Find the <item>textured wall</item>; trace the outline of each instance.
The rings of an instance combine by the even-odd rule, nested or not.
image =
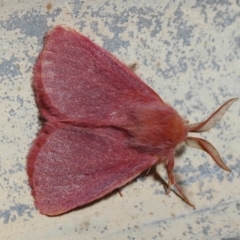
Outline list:
[[[115,193],[95,203],[59,217],[50,218],[39,214],[34,206],[27,180],[25,168],[28,151],[40,127],[37,110],[31,85],[32,79],[32,70],[35,60],[43,45],[43,37],[48,30],[59,24],[68,25],[78,30],[128,64],[137,63],[136,73],[166,101],[175,107],[183,117],[192,122],[203,120],[225,101],[232,97],[240,97],[240,3],[236,0],[172,1],[146,1],[142,0],[124,1],[91,0],[87,1],[72,1],[0,0],[0,196],[0,239],[7,239],[43,239],[240,239],[240,108],[240,102],[235,103],[216,127],[203,136],[214,144],[228,166],[232,169],[231,173],[225,172],[214,164],[210,157],[200,151],[188,149],[180,156],[176,158],[175,174],[184,191],[197,208],[193,210],[172,193],[166,197],[162,184],[151,175],[142,175],[122,189],[123,197]],[[164,175],[164,171],[161,166],[156,169]]]

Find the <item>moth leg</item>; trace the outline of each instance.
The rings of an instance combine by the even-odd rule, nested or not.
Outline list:
[[[120,188],[118,188],[117,191],[120,197],[123,197],[123,195]]]
[[[175,179],[173,173],[174,163],[174,159],[172,158],[167,162],[166,166],[166,170],[168,175],[168,186],[166,194],[169,194],[170,193],[172,184],[176,183],[175,182]]]
[[[194,204],[191,203],[183,192],[179,185],[177,184],[173,173],[174,163],[174,159],[172,156],[171,160],[170,158],[166,165],[166,169],[168,176],[168,188],[166,194],[169,194],[171,190],[171,186],[174,185],[177,190],[178,191],[181,198],[189,205],[194,208],[195,208]]]
[[[151,168],[152,167],[148,168],[148,171],[147,169],[146,175],[148,175],[149,171],[150,173]]]

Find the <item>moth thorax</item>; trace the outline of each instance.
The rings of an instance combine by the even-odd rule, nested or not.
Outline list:
[[[180,143],[186,139],[187,133],[187,129],[185,124],[183,120],[175,110],[170,106],[164,103],[156,104],[149,104],[139,105],[135,106],[131,114],[130,123],[127,128],[130,133],[132,137],[132,144],[154,152],[160,152],[173,150]]]

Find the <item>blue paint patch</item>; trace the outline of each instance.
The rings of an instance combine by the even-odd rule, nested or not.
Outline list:
[[[221,240],[239,240],[240,238],[240,234],[239,236],[230,238],[221,238]]]
[[[0,72],[0,83],[2,83],[6,77],[12,77],[7,80],[10,81],[14,80],[15,77],[19,75],[21,75],[21,71],[20,73],[18,62],[19,64],[19,59],[14,56],[11,56],[11,58],[7,60],[6,59],[2,62],[0,63],[0,67],[1,71]]]
[[[240,13],[235,14],[233,15],[228,11],[218,11],[213,19],[213,20],[215,24],[218,29],[219,30],[221,31],[232,24],[233,23],[240,17]]]
[[[8,224],[10,222],[15,222],[17,218],[17,217],[21,217],[27,215],[28,220],[29,219],[34,217],[32,216],[31,211],[35,210],[33,209],[35,208],[31,207],[27,206],[29,205],[21,204],[16,204],[15,206],[11,206],[8,210],[0,210],[0,219],[2,219],[4,224]]]
[[[240,48],[240,36],[236,37],[235,36],[235,40],[234,38],[236,45],[237,43],[238,48]]]
[[[210,227],[208,224],[207,226],[203,226],[202,229],[202,233],[206,236],[208,236],[208,233],[210,229]]]
[[[47,26],[47,20],[51,17],[53,22],[54,22],[56,18],[62,11],[62,9],[58,8],[56,8],[50,13],[43,14],[39,11],[33,9],[20,16],[18,12],[16,12],[10,15],[8,19],[3,21],[0,21],[0,26],[5,29],[9,31],[20,29],[20,33],[29,37],[37,37],[39,44],[39,46],[42,41],[42,38],[49,29]]]
[[[73,8],[72,13],[70,13],[72,16],[76,18],[79,17],[79,16],[81,12],[82,7],[84,3],[84,1],[76,0],[74,0],[74,3],[69,3],[73,5]]]
[[[180,4],[178,8],[174,13],[175,17],[173,21],[173,25],[174,23],[176,30],[177,28],[177,34],[176,38],[180,41],[181,39],[184,46],[188,46],[192,45],[190,43],[191,39],[193,36],[193,30],[195,26],[188,23],[188,22],[185,18],[184,14],[180,7],[182,6]]]

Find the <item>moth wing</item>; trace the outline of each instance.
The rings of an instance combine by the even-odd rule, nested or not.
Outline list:
[[[28,168],[29,182],[32,188],[32,193],[35,199],[35,205],[42,214],[51,215],[57,215],[91,202],[122,186],[140,174],[144,170],[149,168],[157,162],[157,158],[141,152],[129,147],[127,143],[127,139],[124,132],[111,128],[85,128],[67,125],[50,123],[44,126],[41,130],[31,149],[28,159]]]
[[[71,29],[57,26],[46,36],[43,50],[40,54],[34,69],[34,86],[36,94],[37,102],[39,106],[41,115],[48,120],[54,120],[55,117],[59,120],[69,121],[87,125],[118,125],[125,121],[132,104],[137,103],[162,102],[159,96],[140,79],[136,74],[114,57],[114,56],[95,44],[86,37]]]

